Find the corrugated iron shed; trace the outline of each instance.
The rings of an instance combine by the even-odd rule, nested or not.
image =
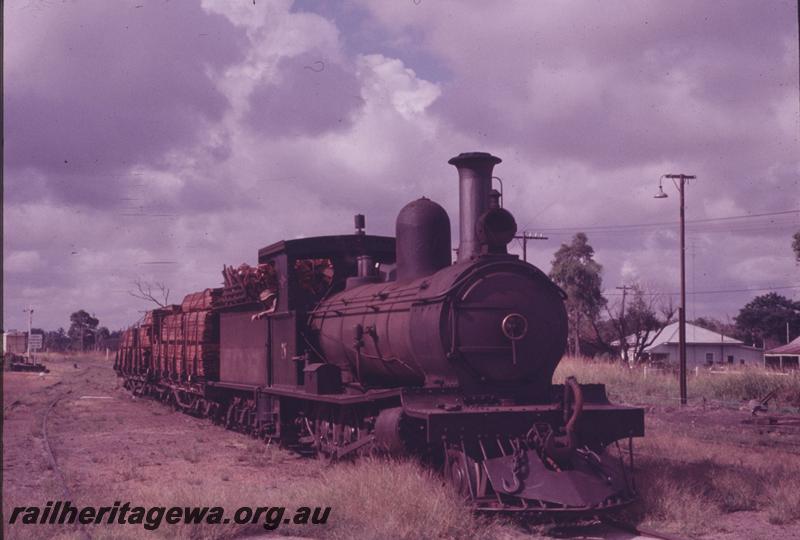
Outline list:
[[[789,343],[769,350],[764,353],[767,355],[800,355],[800,336],[795,339]]]

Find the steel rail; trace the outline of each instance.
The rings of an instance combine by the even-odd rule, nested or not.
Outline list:
[[[662,540],[689,540],[691,539],[671,533],[661,532],[644,526],[636,525],[621,521],[611,517],[601,517],[600,521],[609,526],[627,532],[643,536],[651,537]]]
[[[43,443],[48,463],[51,469],[61,485],[63,494],[66,501],[71,501],[72,495],[63,472],[59,466],[54,454],[48,433],[47,426],[49,416],[52,411],[59,402],[72,392],[71,390],[61,394],[48,405],[42,418],[42,427]],[[80,522],[78,527],[85,540],[92,540],[91,536]]]

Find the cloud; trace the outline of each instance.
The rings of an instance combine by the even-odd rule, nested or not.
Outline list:
[[[353,71],[331,62],[326,62],[320,54],[306,53],[296,57],[282,59],[278,64],[276,72],[268,80],[264,80],[255,88],[250,97],[248,120],[250,125],[261,134],[276,137],[294,137],[304,135],[319,135],[334,130],[341,130],[349,127],[362,103],[359,83]]]
[[[122,43],[111,44],[96,71],[124,60],[126,74],[118,83],[67,81],[78,89],[104,93],[98,103],[77,92],[69,98],[94,115],[85,131],[71,118],[76,137],[69,141],[41,126],[27,128],[30,134],[39,129],[52,149],[74,146],[76,155],[93,151],[116,162],[88,170],[73,156],[75,171],[33,159],[7,164],[8,190],[4,218],[8,233],[3,246],[10,265],[5,273],[6,305],[31,301],[55,306],[41,313],[45,325],[63,324],[70,311],[84,307],[96,311],[104,323],[116,328],[137,319],[147,305],[130,297],[133,280],[164,281],[171,287],[174,301],[193,290],[219,284],[221,264],[253,263],[258,248],[285,237],[350,232],[353,213],[367,210],[370,231],[392,234],[395,212],[415,194],[405,183],[390,181],[390,176],[407,174],[407,156],[396,147],[398,140],[412,140],[420,153],[435,135],[424,111],[439,95],[436,85],[421,80],[400,61],[373,54],[346,58],[339,52],[338,33],[327,20],[309,13],[291,13],[275,2],[246,17],[219,4],[183,14],[217,26],[219,43],[231,45],[231,55],[207,58],[208,51],[186,49],[187,65],[171,75],[169,63],[152,57],[130,60]],[[141,105],[141,118],[129,118],[135,130],[154,123],[170,124],[171,136],[137,137],[111,130],[121,119],[102,117],[125,106],[132,91],[119,88],[153,86],[160,81],[166,94],[149,108]],[[148,35],[148,49],[169,47],[183,23],[172,20],[173,31],[161,26]],[[7,128],[19,134],[21,122],[38,118],[22,100],[13,103],[18,119]],[[181,109],[178,102],[186,97],[180,85],[192,83],[199,100]],[[102,6],[90,6],[76,17],[83,21],[106,17]],[[46,90],[52,79],[30,79],[25,84]],[[51,27],[63,33],[74,24],[57,18]],[[36,256],[39,271],[19,273]],[[95,47],[108,36],[97,30],[91,41]],[[302,203],[303,212],[287,201]],[[94,134],[109,129],[106,137]]]
[[[242,56],[243,35],[221,16],[209,14],[190,2],[146,3],[93,1],[80,3],[40,4],[41,9],[26,9],[19,3],[8,6],[4,97],[6,170],[12,173],[32,168],[46,175],[50,196],[66,201],[90,204],[97,200],[108,201],[103,194],[110,192],[118,193],[125,185],[115,177],[140,162],[157,163],[170,149],[185,148],[198,142],[207,126],[221,118],[229,104],[214,84],[213,76]],[[6,174],[8,191],[15,191],[21,179],[15,174]]]
[[[90,309],[112,328],[130,323],[148,306],[127,294],[135,278],[168,283],[176,300],[192,290],[219,284],[221,265],[255,261],[257,249],[282,238],[351,232],[353,213],[367,213],[369,232],[392,235],[397,210],[422,194],[445,206],[457,231],[457,179],[447,159],[463,151],[486,150],[500,156],[506,207],[514,213],[521,229],[544,230],[551,240],[528,242],[529,258],[546,270],[559,243],[585,229],[602,265],[607,290],[636,277],[654,290],[676,292],[678,271],[677,194],[669,183],[666,202],[651,198],[664,172],[687,172],[699,176],[687,189],[687,218],[694,220],[796,208],[800,202],[796,85],[797,59],[793,4],[788,2],[673,5],[661,2],[508,2],[501,8],[481,2],[361,2],[334,4],[283,1],[203,2],[102,2],[13,4],[7,7],[4,239],[6,324],[22,326],[18,304],[38,303],[44,327],[63,326],[71,310]],[[788,239],[799,222],[796,214],[729,221],[688,224],[692,290],[738,289],[797,283]],[[694,296],[697,314],[733,314],[753,293]],[[640,228],[602,228],[605,224],[666,223]]]
[[[27,250],[15,252],[4,258],[3,267],[5,272],[18,272],[20,273],[38,270],[41,263],[41,257],[37,251]]]
[[[441,90],[438,85],[417,77],[415,72],[404,65],[402,61],[377,54],[360,56],[359,62],[361,71],[365,76],[363,91],[366,100],[371,103],[384,101],[388,100],[395,111],[408,120],[425,112],[430,105],[441,95]]]
[[[486,3],[472,3],[467,10],[459,1],[420,5],[364,3],[390,36],[417,30],[428,49],[445,61],[454,74],[444,89],[447,98],[437,101],[437,111],[460,130],[513,144],[524,140],[524,152],[533,159],[578,159],[596,167],[611,168],[673,157],[695,160],[710,153],[731,153],[734,148],[758,145],[771,138],[769,121],[778,120],[769,105],[794,94],[796,57],[785,53],[797,46],[790,41],[795,26],[785,13],[793,8],[790,3],[775,2],[765,9],[747,2],[730,4],[723,9],[711,2],[696,3],[691,10],[657,2],[508,2],[501,11]]]

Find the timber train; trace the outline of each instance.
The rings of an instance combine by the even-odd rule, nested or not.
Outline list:
[[[407,204],[397,216],[395,238],[365,234],[363,215],[356,216],[356,233],[280,241],[258,250],[258,267],[225,270],[225,287],[188,296],[183,305],[156,309],[127,331],[114,365],[129,391],[154,396],[188,413],[208,417],[232,429],[276,440],[299,452],[335,460],[374,452],[419,456],[441,469],[458,494],[482,510],[569,516],[601,515],[635,501],[632,437],[644,436],[644,410],[610,404],[602,384],[580,384],[571,376],[562,384],[552,384],[553,374],[565,350],[567,329],[564,292],[537,268],[506,251],[518,228],[500,193],[492,188],[493,168],[502,160],[487,153],[471,152],[451,158],[459,177],[460,236],[456,260],[452,261],[450,220],[443,207],[424,197]]]

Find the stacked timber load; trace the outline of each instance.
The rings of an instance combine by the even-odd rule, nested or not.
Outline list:
[[[148,321],[148,315],[152,322],[153,358],[153,367],[156,372],[162,375],[168,375],[168,370],[166,352],[162,337],[164,318],[170,315],[179,312],[181,306],[173,305],[169,305],[149,311],[144,320]]]
[[[121,336],[115,363],[115,369],[125,372],[129,372],[132,366],[132,361],[135,344],[135,339],[134,335],[135,327],[131,327],[124,330]]]
[[[184,299],[181,305],[181,310],[184,312],[210,310],[214,309],[220,306],[220,301],[224,290],[220,288],[211,289],[209,288],[199,292],[188,294]]]
[[[115,360],[115,369],[130,373],[144,373],[153,367],[153,348],[154,340],[152,312],[147,312],[143,320],[138,324],[124,330],[121,335]]]
[[[137,353],[135,356],[134,367],[137,372],[145,372],[149,369],[155,367],[152,365],[153,359],[152,351],[153,347],[153,316],[152,311],[146,312],[143,320],[138,327],[133,329],[137,334]]]
[[[224,286],[221,299],[222,305],[229,306],[257,303],[261,301],[261,295],[264,291],[277,292],[278,288],[278,276],[273,266],[268,264],[261,264],[254,266],[243,263],[238,268],[223,266]]]
[[[174,306],[170,313],[164,313],[160,326],[159,344],[157,348],[158,364],[163,372],[175,379],[184,380],[216,380],[219,376],[219,316],[215,310],[222,295],[222,289],[207,289],[200,292],[187,295],[180,306]]]
[[[206,289],[200,292],[187,295],[182,304],[184,323],[183,331],[187,335],[183,338],[187,348],[186,352],[189,362],[188,366],[194,377],[198,377],[210,380],[217,380],[219,376],[219,316],[215,309],[220,306],[223,289],[217,289]]]
[[[140,373],[144,373],[151,367],[152,355],[152,325],[141,325],[132,329],[135,334],[136,342],[135,352],[133,360],[133,367],[135,372]]]

